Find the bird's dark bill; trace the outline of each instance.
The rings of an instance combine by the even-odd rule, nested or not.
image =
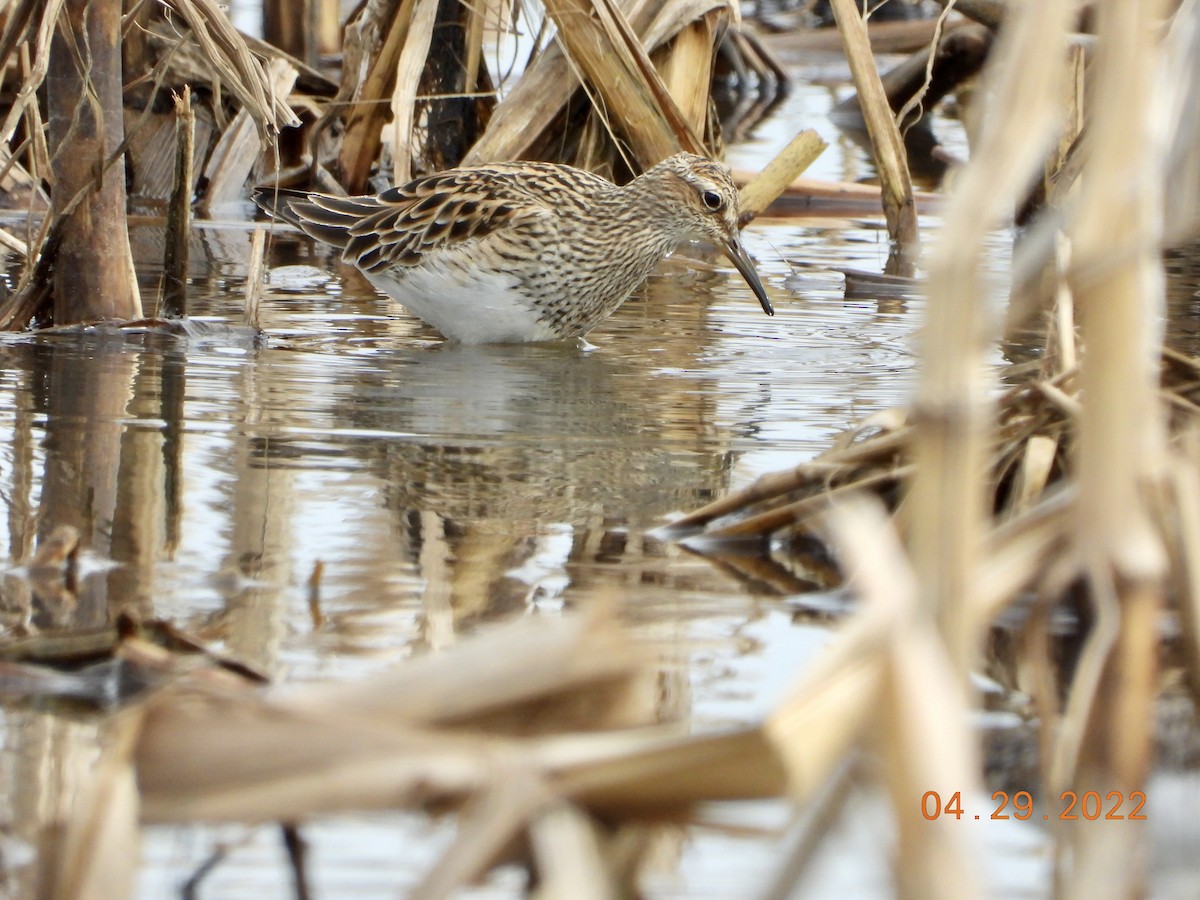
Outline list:
[[[769,316],[775,314],[772,305],[753,263],[739,241],[731,241],[724,248],[727,255],[759,300],[763,310]]]

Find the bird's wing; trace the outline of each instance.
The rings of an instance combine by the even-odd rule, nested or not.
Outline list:
[[[286,197],[280,206],[286,206],[291,215],[286,217],[314,237],[343,249],[344,258],[368,273],[394,266],[416,266],[425,254],[473,238],[483,237],[506,225],[531,224],[549,214],[549,196],[542,200],[538,190],[529,190],[528,180],[540,174],[526,166],[504,165],[454,170],[432,174],[373,196],[342,197],[316,193]]]

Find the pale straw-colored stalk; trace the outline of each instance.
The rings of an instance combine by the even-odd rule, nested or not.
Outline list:
[[[1017,6],[994,50],[987,76],[992,94],[979,145],[961,174],[958,190],[946,208],[942,237],[930,258],[928,314],[922,347],[923,366],[914,406],[916,474],[910,495],[911,549],[926,611],[938,620],[959,673],[964,677],[975,655],[979,623],[974,616],[979,604],[979,555],[984,535],[987,427],[992,407],[988,399],[991,380],[983,357],[992,332],[983,266],[990,232],[1011,215],[1014,202],[1040,168],[1045,153],[1056,136],[1060,118],[1058,85],[1063,76],[1065,37],[1073,9],[1068,0],[1051,0]]]
[[[1094,96],[1083,188],[1070,225],[1075,261],[1070,278],[1082,326],[1081,388],[1084,399],[1078,446],[1079,496],[1074,536],[1095,618],[1072,688],[1051,772],[1054,794],[1067,787],[1126,795],[1143,785],[1150,761],[1158,630],[1156,625],[1167,561],[1150,505],[1151,492],[1164,478],[1166,433],[1158,395],[1165,279],[1162,267],[1164,135],[1155,100],[1164,86],[1159,80],[1159,28],[1167,7],[1161,2],[1130,3],[1110,0],[1098,5],[1098,51],[1093,67]],[[1093,829],[1064,832],[1072,856],[1060,889],[1065,897],[1140,894],[1145,873],[1139,832],[1124,822],[1105,821]]]
[[[919,234],[911,178],[907,163],[907,155],[896,119],[890,108],[872,53],[865,22],[853,0],[831,0],[831,6],[841,34],[863,115],[871,141],[882,189],[883,208],[887,222],[889,234],[896,248],[893,258],[900,261],[900,268],[895,274],[909,274],[919,246]]]

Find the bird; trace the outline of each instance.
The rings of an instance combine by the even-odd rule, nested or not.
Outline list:
[[[345,196],[259,186],[252,195],[261,208],[342,251],[342,260],[357,267],[372,284],[450,340],[467,344],[557,341],[581,338],[614,313],[665,257],[690,238],[706,239],[721,248],[752,289],[766,315],[774,315],[772,304],[740,237],[738,193],[729,170],[722,164],[689,152],[666,158],[623,186],[572,165],[533,161],[501,162],[455,168],[424,175],[375,195]]]

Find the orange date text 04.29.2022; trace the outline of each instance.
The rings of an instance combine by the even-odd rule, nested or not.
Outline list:
[[[1131,791],[1127,798],[1121,791],[1110,791],[1103,795],[1096,791],[1087,791],[1081,794],[1071,791],[1063,791],[1059,797],[1060,803],[1056,818],[1060,820],[1102,820],[1143,821],[1147,818],[1143,811],[1146,799],[1143,791]],[[963,807],[961,792],[955,791],[944,800],[938,791],[927,791],[922,795],[921,812],[926,821],[950,816],[958,821],[964,818],[976,820],[983,818],[998,820],[1012,819],[1027,820],[1034,817],[1032,797],[1029,792],[1019,791],[1010,796],[1007,791],[996,791],[991,795],[995,805],[987,816],[969,814]],[[1046,812],[1041,818],[1048,821],[1054,813]]]

